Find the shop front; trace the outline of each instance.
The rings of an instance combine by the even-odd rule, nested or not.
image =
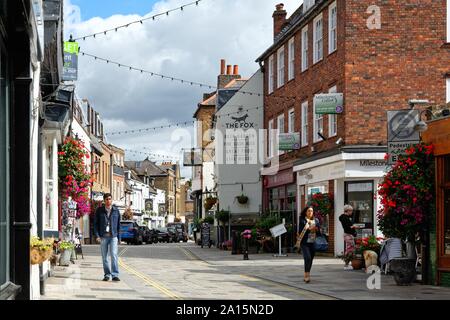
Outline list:
[[[281,219],[285,219],[286,226],[288,230],[285,246],[292,248],[294,245],[294,232],[297,228],[297,193],[296,176],[292,169],[292,162],[289,168],[282,168],[276,173],[263,170],[263,213],[266,214],[276,215]]]
[[[450,118],[446,117],[428,123],[428,129],[422,135],[422,140],[427,143],[432,143],[435,147],[434,151],[436,168],[436,216],[431,223],[430,234],[430,240],[431,274],[434,275],[433,279],[437,285],[441,285],[450,286]]]
[[[309,161],[306,159],[297,161],[293,171],[297,174],[297,183],[299,196],[298,213],[311,201],[314,194],[319,193],[325,193],[332,197],[334,202],[334,210],[323,219],[322,232],[328,237],[329,247],[329,252],[339,256],[344,250],[343,230],[338,218],[343,212],[344,205],[349,203],[354,209],[352,218],[354,224],[359,225],[358,238],[380,234],[377,228],[377,214],[379,201],[377,195],[377,190],[379,182],[385,174],[388,167],[384,158],[386,150],[382,147],[360,148],[344,147],[335,151],[335,153],[321,158],[319,155]]]

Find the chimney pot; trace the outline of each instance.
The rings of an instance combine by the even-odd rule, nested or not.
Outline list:
[[[234,65],[233,74],[234,75],[238,75],[239,73],[239,66],[238,65]]]
[[[227,75],[231,75],[232,67],[231,65],[227,65],[227,74],[226,72]]]
[[[284,4],[282,3],[278,4],[276,6],[276,11],[282,11],[284,8]]]
[[[221,66],[220,73],[221,75],[225,74],[225,67],[226,63],[225,59],[221,59]]]

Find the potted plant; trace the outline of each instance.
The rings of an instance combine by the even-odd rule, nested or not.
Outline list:
[[[214,224],[214,217],[212,216],[206,216],[203,220],[204,223],[213,224]]]
[[[51,256],[53,252],[53,245],[54,239],[52,238],[47,238],[43,240],[39,240],[41,238],[34,236],[30,238],[30,262],[32,265],[37,264],[39,264],[49,259]]]
[[[422,239],[432,214],[435,210],[434,159],[433,152],[434,146],[421,143],[412,146],[406,150],[406,155],[400,155],[398,159],[391,169],[385,176],[379,186],[379,194],[381,198],[381,208],[378,213],[378,222],[379,228],[387,238],[399,238],[407,243],[408,260],[400,258],[401,261],[392,263],[390,269],[395,273],[405,273],[396,277],[396,279],[404,279],[396,284],[404,284],[404,280],[412,279],[408,275],[415,272],[415,240],[418,234]]]
[[[236,198],[239,204],[247,204],[248,202],[248,197],[246,195],[242,194],[236,197]]]
[[[338,258],[342,259],[346,265],[347,265],[352,262],[352,261],[354,257],[354,253],[352,252],[346,252],[348,253],[343,253],[340,255],[338,255]]]
[[[381,245],[381,241],[385,238],[379,237],[375,237],[374,235],[370,235],[372,236],[361,238],[363,239],[357,239],[356,242],[360,247],[361,252],[364,254],[364,251],[369,250],[376,252],[378,256],[380,253]]]
[[[216,197],[208,196],[209,197],[205,198],[204,202],[204,206],[206,211],[210,210],[216,203],[217,202],[217,198]]]
[[[60,260],[59,262],[60,266],[69,266],[72,253],[72,252],[74,248],[75,247],[73,243],[69,241],[61,241],[59,244],[59,250],[61,251],[61,255]]]

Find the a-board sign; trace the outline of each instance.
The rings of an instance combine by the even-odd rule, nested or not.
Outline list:
[[[209,248],[211,244],[210,237],[210,227],[209,223],[203,223],[201,226],[201,246],[209,246]]]
[[[280,224],[275,226],[271,228],[270,227],[270,231],[273,237],[277,237],[287,232],[287,231],[284,224]]]

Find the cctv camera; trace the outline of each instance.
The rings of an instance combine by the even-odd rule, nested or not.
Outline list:
[[[336,141],[336,145],[339,145],[343,143],[343,139],[341,138],[340,138]]]

